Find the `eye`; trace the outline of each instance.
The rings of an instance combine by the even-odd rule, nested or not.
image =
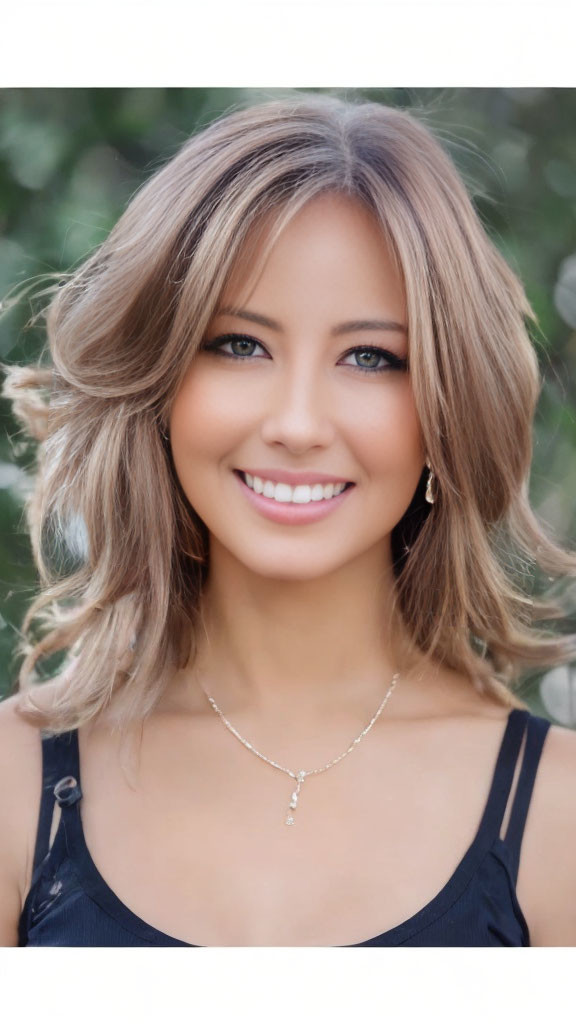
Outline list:
[[[407,360],[399,357],[393,353],[383,348],[372,346],[367,346],[353,348],[347,355],[357,357],[359,353],[361,357],[367,357],[371,364],[367,366],[356,364],[353,368],[358,369],[362,372],[372,373],[390,370],[405,370],[408,364]],[[380,361],[384,359],[384,366]]]
[[[253,355],[252,351],[246,351],[246,346],[256,346],[263,348],[261,344],[254,339],[246,335],[238,334],[226,334],[202,345],[202,350],[210,351],[220,355],[241,359]],[[222,349],[225,344],[230,345],[236,345],[240,347],[240,352],[226,352]]]
[[[373,374],[391,370],[407,370],[408,360],[398,356],[388,350],[374,346],[358,346],[346,352],[343,358],[356,357],[368,357],[369,365],[365,366],[358,363],[343,363],[363,373]],[[254,345],[265,351],[264,346],[255,339],[247,335],[233,333],[220,336],[201,345],[201,351],[209,351],[216,355],[241,361],[247,361],[254,353]],[[224,345],[236,346],[236,351],[228,352],[224,350]]]

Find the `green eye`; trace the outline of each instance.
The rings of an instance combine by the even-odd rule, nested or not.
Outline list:
[[[408,366],[408,360],[404,359],[385,349],[374,346],[357,346],[346,353],[344,359],[356,354],[367,355],[376,360],[380,359],[385,361],[383,365],[374,365],[370,367],[360,365],[344,364],[364,373],[373,374],[394,370],[406,370]],[[223,345],[240,345],[257,346],[265,351],[264,346],[255,339],[247,335],[233,333],[220,336],[213,340],[202,345],[201,350],[210,352],[223,357],[242,361],[246,361],[252,357],[255,351],[240,353],[233,351],[228,352],[224,350]]]

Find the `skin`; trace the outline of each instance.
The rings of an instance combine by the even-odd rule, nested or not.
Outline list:
[[[361,346],[378,346],[405,360],[409,352],[406,330],[351,331],[334,338],[330,331],[341,322],[370,318],[407,324],[404,287],[370,214],[360,204],[332,194],[310,201],[281,233],[256,283],[247,288],[241,274],[234,275],[218,306],[247,309],[277,320],[283,329],[277,332],[229,314],[214,317],[205,336],[208,342],[228,332],[248,333],[257,346],[224,346],[226,352],[240,352],[243,362],[204,350],[193,361],[172,407],[170,433],[174,463],[185,494],[210,530],[210,575],[203,604],[208,640],[195,666],[210,682],[212,695],[230,711],[248,709],[270,725],[280,721],[317,735],[337,706],[355,713],[357,723],[377,708],[397,667],[389,621],[393,588],[389,535],[410,503],[424,466],[425,454],[408,371],[391,368],[387,359],[367,357]],[[353,481],[356,485],[340,509],[315,524],[281,525],[264,518],[249,504],[232,471],[243,466],[318,471]],[[397,645],[404,636],[398,624],[394,633]],[[381,373],[371,366],[387,366]]]
[[[408,340],[403,331],[331,337],[331,327],[351,318],[387,318],[405,324],[405,296],[380,235],[362,207],[331,195],[306,205],[280,237],[255,284],[233,276],[222,301],[265,314],[283,324],[281,334],[226,315],[210,323],[206,341],[231,330],[250,334],[263,346],[242,363],[204,353],[193,362],[173,405],[170,427],[175,466],[185,493],[210,530],[210,571],[203,607],[205,629],[197,660],[177,674],[142,729],[136,770],[126,772],[117,736],[105,721],[79,728],[83,827],[88,849],[105,882],[136,915],[171,936],[204,946],[347,945],[382,933],[423,908],[445,885],[472,841],[482,813],[509,710],[476,692],[468,679],[438,664],[424,667],[407,653],[402,623],[391,624],[390,532],[411,500],[426,458],[407,372],[361,373],[349,349],[373,344],[407,356]],[[576,902],[576,735],[553,725],[548,734],[530,806],[516,891],[534,945],[576,945]],[[16,945],[19,913],[29,888],[40,801],[41,764],[39,731],[19,716],[15,696],[0,706],[0,778],[18,778],[18,785],[0,788],[0,944]],[[231,469],[251,466],[316,469],[355,481],[356,488],[341,508],[315,524],[288,527],[265,520],[246,502]],[[325,773],[304,782],[295,828],[284,825],[292,781],[251,754],[226,730],[201,691],[207,689],[236,727],[257,749],[288,767],[320,767],[345,750],[373,716],[399,664],[402,677],[382,715],[350,755]],[[506,834],[510,801],[500,834]],[[50,684],[41,689],[48,705]]]

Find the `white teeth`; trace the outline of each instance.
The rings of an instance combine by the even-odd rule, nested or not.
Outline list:
[[[314,501],[319,501],[329,499],[341,493],[346,487],[345,483],[323,485],[319,483],[311,486],[305,485],[298,485],[294,487],[284,483],[277,483],[254,476],[244,472],[242,475],[247,485],[257,493],[281,503],[299,503],[304,504]]]

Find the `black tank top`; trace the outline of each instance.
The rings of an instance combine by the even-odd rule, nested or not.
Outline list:
[[[401,924],[353,946],[530,946],[529,930],[515,892],[523,832],[541,752],[550,722],[521,709],[513,709],[508,716],[485,808],[475,837],[447,883],[427,905]],[[19,946],[193,946],[146,923],[124,905],[100,875],[85,842],[80,811],[81,797],[79,754],[77,730],[51,737],[43,737],[43,788],[31,887],[19,921]],[[525,728],[527,732],[524,754],[505,838],[499,836]],[[57,802],[62,810],[55,836],[51,837],[53,814]]]

